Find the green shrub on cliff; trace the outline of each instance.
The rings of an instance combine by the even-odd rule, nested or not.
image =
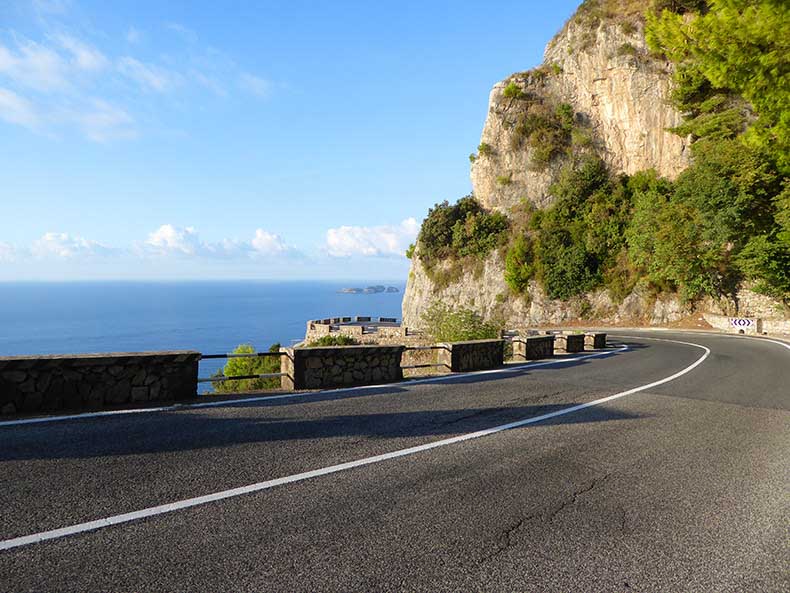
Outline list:
[[[326,335],[308,343],[306,347],[320,347],[343,346],[359,345],[359,341],[351,336],[340,334],[336,334],[332,335]]]
[[[482,258],[501,243],[508,228],[507,218],[502,213],[485,211],[472,196],[466,196],[451,206],[447,201],[435,205],[429,212],[422,225],[418,240],[420,246],[419,257],[429,270],[438,262],[466,257]]]
[[[502,327],[500,323],[484,320],[480,314],[468,308],[461,308],[453,309],[442,303],[435,302],[422,314],[422,320],[427,333],[435,342],[453,342],[482,339],[492,339],[499,338]]]
[[[529,282],[535,275],[534,250],[531,238],[527,235],[521,234],[515,240],[508,250],[505,262],[505,280],[509,288],[515,293],[520,294],[525,292]]]
[[[276,373],[280,373],[280,357],[275,355],[270,357],[255,357],[229,358],[222,371],[216,373],[214,377],[246,376]],[[280,378],[263,378],[221,381],[213,383],[213,388],[216,393],[234,393],[276,388],[280,387]],[[241,344],[233,350],[233,354],[252,354],[256,352],[252,344]],[[279,352],[281,344],[275,343],[269,348],[269,352]]]
[[[565,102],[556,106],[540,101],[531,101],[518,116],[511,132],[510,145],[512,150],[518,150],[525,146],[531,151],[531,167],[535,170],[543,170],[556,157],[562,154],[568,154],[573,146],[574,114],[573,108]]]

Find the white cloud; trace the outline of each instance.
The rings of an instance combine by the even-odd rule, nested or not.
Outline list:
[[[40,117],[37,113],[32,103],[26,99],[7,89],[0,87],[0,118],[10,123],[17,124],[32,129],[38,129],[41,123]]]
[[[164,224],[150,234],[139,251],[145,254],[162,256],[175,255],[194,257],[228,258],[267,255],[292,255],[296,253],[280,236],[258,228],[250,241],[241,241],[234,239],[226,239],[216,242],[206,242],[202,240],[194,227],[178,227],[171,224]]]
[[[409,244],[414,241],[419,230],[419,224],[415,218],[404,219],[399,225],[386,225],[369,227],[357,226],[344,226],[329,229],[326,234],[326,249],[330,255],[338,257],[346,257],[355,255],[370,256],[403,256]]]
[[[271,95],[272,84],[266,80],[248,73],[242,73],[239,78],[239,84],[241,88],[261,98],[266,98]]]
[[[78,236],[74,236],[64,233],[48,232],[33,244],[31,251],[34,256],[43,257],[72,258],[78,256],[86,256],[107,255],[111,254],[114,250],[95,241],[89,240]]]
[[[102,143],[117,139],[127,139],[136,137],[137,133],[133,119],[125,110],[98,99],[93,99],[83,110],[71,113],[72,119],[89,139]]]
[[[134,45],[142,39],[142,33],[130,25],[125,35],[129,44],[120,56],[106,51],[107,37],[97,34],[87,40],[76,35],[58,18],[57,26],[49,25],[47,19],[41,19],[38,37],[28,37],[11,30],[0,30],[0,121],[25,127],[47,137],[59,137],[61,132],[77,130],[90,140],[100,142],[137,137],[143,130],[135,122],[146,121],[159,130],[168,127],[165,122],[154,121],[158,106],[155,97],[145,96],[144,101],[118,82],[125,80],[144,92],[171,96],[177,92],[183,95],[192,94],[180,104],[196,105],[206,91],[221,97],[234,93],[249,93],[259,97],[269,97],[274,87],[271,82],[240,70],[235,62],[221,51],[211,47],[197,47],[197,33],[177,22],[165,26],[195,44],[154,62],[143,61],[134,54]],[[36,5],[47,14],[65,14],[69,1],[43,0]],[[145,116],[135,116],[145,108]]]
[[[0,43],[0,73],[16,83],[43,92],[50,92],[69,88],[66,63],[58,53],[47,47],[29,40],[17,41],[16,52]]]
[[[107,67],[109,63],[108,59],[99,51],[91,46],[80,41],[68,35],[60,35],[55,37],[62,47],[72,54],[72,64],[80,70],[91,71],[100,71]]]
[[[145,245],[156,253],[163,255],[172,253],[176,253],[186,255],[195,255],[202,251],[202,244],[198,236],[197,232],[193,227],[179,228],[169,224],[164,224],[155,231],[150,233]]]
[[[282,254],[290,250],[279,235],[271,233],[259,228],[255,230],[255,235],[251,242],[251,245],[255,253],[263,255],[271,255]]]
[[[142,34],[139,30],[132,26],[130,26],[125,36],[128,43],[132,44],[136,44],[142,41]]]
[[[13,245],[4,242],[0,242],[0,262],[10,262],[16,260],[16,250]]]
[[[150,64],[145,64],[138,60],[129,56],[125,56],[119,60],[117,66],[120,73],[136,82],[147,89],[159,92],[167,92],[177,85],[178,80],[178,76],[158,66]]]

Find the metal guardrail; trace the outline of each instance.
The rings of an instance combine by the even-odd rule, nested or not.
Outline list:
[[[234,376],[226,376],[222,375],[214,377],[208,377],[198,378],[197,383],[211,383],[235,380],[263,379],[268,378],[277,378],[287,376],[287,373],[267,373],[265,374]],[[246,358],[280,357],[288,355],[284,352],[257,352],[253,353],[236,354],[232,353],[224,354],[201,354],[201,360],[214,359]]]

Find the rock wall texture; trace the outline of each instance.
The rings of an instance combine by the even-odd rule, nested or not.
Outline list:
[[[445,348],[439,351],[438,360],[449,368],[451,372],[466,372],[496,368],[503,365],[505,340],[478,340],[439,344]]]
[[[291,390],[315,389],[386,383],[402,380],[401,358],[404,346],[382,346],[362,345],[358,346],[303,348],[282,349],[287,355],[282,357],[282,370],[287,376],[282,377],[282,388]]]
[[[640,26],[627,34],[617,22],[602,21],[594,30],[572,19],[546,48],[543,68],[515,75],[494,85],[489,97],[489,107],[480,142],[490,146],[490,153],[478,156],[470,168],[474,195],[485,207],[507,210],[525,198],[539,207],[547,207],[552,200],[548,190],[562,164],[556,161],[543,171],[535,171],[530,162],[530,149],[512,149],[513,114],[519,103],[504,95],[505,88],[511,81],[551,104],[567,103],[574,107],[577,121],[588,127],[594,140],[595,150],[615,171],[630,173],[652,168],[672,179],[688,165],[688,141],[667,130],[681,124],[681,115],[669,106],[670,64],[649,56]],[[507,184],[500,183],[503,176],[510,178]]]
[[[192,351],[175,351],[150,353],[118,353],[104,354],[0,357],[0,414],[51,412],[62,410],[79,410],[98,409],[140,402],[181,400],[195,397],[197,392],[197,376],[200,353]]]

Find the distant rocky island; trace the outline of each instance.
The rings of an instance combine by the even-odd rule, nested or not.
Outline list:
[[[366,294],[389,293],[399,293],[400,291],[397,287],[391,286],[386,287],[382,285],[378,285],[374,286],[369,286],[365,288],[351,287],[347,288],[343,288],[337,292],[343,294]]]

